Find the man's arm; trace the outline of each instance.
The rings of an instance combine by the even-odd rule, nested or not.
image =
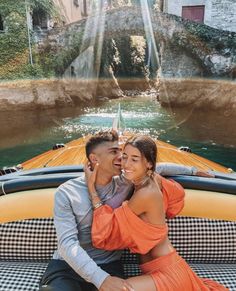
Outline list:
[[[90,257],[86,252],[80,245],[79,241],[78,236],[77,224],[68,198],[66,193],[66,189],[62,186],[58,188],[58,189],[55,195],[54,216],[54,223],[55,225],[58,243],[58,252],[71,267],[83,278],[87,281],[92,283],[99,289],[102,284],[109,274],[102,270]]]
[[[122,279],[114,276],[110,276],[107,272],[103,271],[92,259],[80,245],[78,237],[78,233],[76,220],[72,210],[71,205],[66,193],[66,189],[62,186],[58,188],[58,189],[55,195],[54,214],[54,222],[56,230],[58,243],[58,252],[71,267],[83,278],[87,281],[93,284],[101,291],[119,291],[124,290],[124,286],[126,291],[133,291],[133,290],[129,283]]]

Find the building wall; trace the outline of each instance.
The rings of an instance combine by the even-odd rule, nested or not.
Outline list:
[[[236,1],[234,0],[212,0],[211,19],[211,23],[213,27],[218,28],[225,30],[232,31],[236,32]]]
[[[178,16],[182,16],[182,6],[190,6],[205,5],[204,25],[205,24],[215,28],[231,31],[236,31],[236,0],[178,0],[172,1],[174,0],[164,0],[164,12],[171,14],[173,14]]]
[[[65,24],[67,24],[78,21],[86,16],[86,14],[84,10],[84,0],[78,0],[78,6],[74,4],[74,0],[54,0],[54,2],[57,6],[58,7],[61,15],[64,16]],[[88,6],[88,4],[89,0],[86,0]]]

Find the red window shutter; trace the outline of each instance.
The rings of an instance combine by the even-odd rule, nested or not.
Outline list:
[[[196,22],[203,23],[204,23],[204,14],[205,6],[203,5],[201,6],[183,6],[182,9],[182,18],[191,20]]]

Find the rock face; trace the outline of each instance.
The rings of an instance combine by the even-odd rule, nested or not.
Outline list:
[[[220,109],[224,110],[228,114],[232,113],[236,113],[236,83],[228,81],[204,79],[163,79],[161,83],[159,83],[159,99],[160,103],[164,106],[183,107],[191,106],[193,108],[200,108],[208,110],[216,110]]]
[[[118,85],[114,83],[114,79],[108,79],[99,80],[99,84],[96,80],[88,80],[63,79],[59,80],[42,80],[10,82],[0,84],[0,111],[13,110],[43,109],[50,108],[71,106],[75,106],[92,103],[96,96],[101,97],[114,98],[123,96],[123,91],[120,90]],[[158,99],[162,106],[185,107],[200,108],[208,110],[223,110],[227,114],[236,113],[236,82],[205,79],[172,79],[162,79],[156,86],[159,92]],[[120,81],[120,85],[123,90],[129,90],[138,86],[135,83],[141,84],[143,80],[124,80]]]
[[[52,108],[60,106],[71,106],[76,105],[82,103],[86,103],[93,99],[95,95],[97,85],[95,81],[79,80],[71,80],[63,79],[61,80],[48,80],[18,81],[2,83],[0,85],[0,111],[10,110],[14,110],[44,108]]]

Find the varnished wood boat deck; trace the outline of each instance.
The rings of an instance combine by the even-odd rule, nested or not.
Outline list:
[[[86,136],[70,142],[66,144],[64,148],[62,148],[55,150],[50,150],[39,155],[29,160],[22,163],[23,169],[25,170],[37,168],[50,167],[60,166],[67,165],[77,165],[84,164],[86,160],[85,154],[85,150],[84,145],[89,136]],[[190,166],[194,166],[202,170],[213,170],[225,173],[230,171],[225,167],[192,153],[184,152],[179,150],[176,147],[164,142],[158,140],[156,142],[158,149],[158,162],[171,162],[179,164]]]

